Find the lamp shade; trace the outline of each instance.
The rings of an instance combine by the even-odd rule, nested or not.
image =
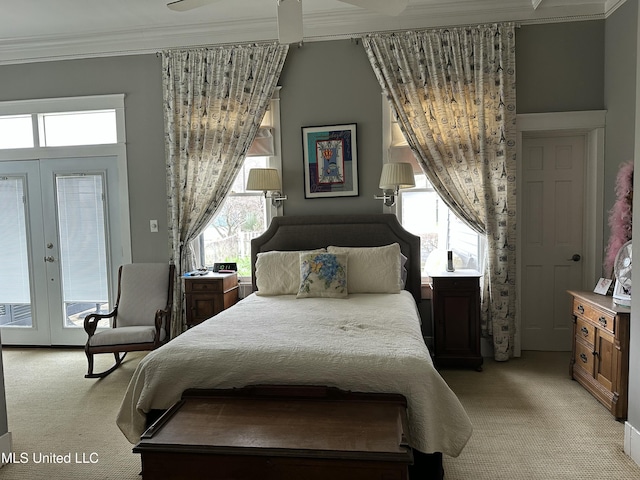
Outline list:
[[[409,188],[415,186],[415,179],[412,165],[410,163],[402,162],[396,163],[388,163],[384,164],[380,178],[379,188],[384,189]]]
[[[279,175],[277,169],[267,168],[254,168],[249,171],[249,173],[247,181],[246,190],[273,191],[281,191],[281,184]]]

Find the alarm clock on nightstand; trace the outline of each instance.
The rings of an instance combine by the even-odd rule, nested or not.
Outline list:
[[[224,273],[237,272],[237,263],[233,262],[226,262],[224,263],[214,263],[213,270],[213,272],[220,273]]]

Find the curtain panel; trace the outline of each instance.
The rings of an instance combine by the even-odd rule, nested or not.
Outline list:
[[[184,330],[182,273],[196,268],[192,242],[212,219],[221,206],[243,162],[245,155],[255,136],[276,87],[288,50],[288,45],[270,44],[247,44],[242,45],[183,50],[162,51],[166,163],[167,177],[169,245],[172,260],[176,265],[177,280],[174,287],[174,305],[171,338],[177,336]]]
[[[515,328],[516,165],[515,50],[514,24],[494,24],[480,26],[368,35],[363,38],[363,44],[375,73],[398,121],[399,126],[423,171],[444,202],[473,229],[486,236],[488,250],[483,284],[482,307],[482,336],[493,338],[495,360],[506,360],[513,355]]]

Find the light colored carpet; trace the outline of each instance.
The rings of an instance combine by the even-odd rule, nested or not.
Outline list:
[[[14,452],[27,454],[29,463],[15,463],[6,465],[0,469],[0,479],[5,480],[98,480],[116,479],[129,480],[140,480],[140,460],[138,455],[132,453],[132,446],[121,433],[114,422],[124,391],[143,352],[129,353],[120,368],[103,380],[85,379],[86,357],[83,350],[42,348],[24,349],[3,347],[3,360],[9,429],[12,435]],[[71,463],[35,463],[40,454],[71,455]],[[112,355],[96,356],[96,372],[113,360]],[[97,459],[96,463],[76,463],[75,455],[82,462],[84,454],[89,461]]]
[[[474,425],[474,435],[459,458],[445,458],[445,480],[528,480],[581,479],[585,478],[625,480],[640,479],[640,468],[623,453],[623,424],[615,421],[608,411],[575,382],[569,379],[568,370],[569,354],[526,352],[523,357],[503,364],[485,358],[484,372],[465,370],[444,370],[443,376],[460,398]],[[0,469],[0,480],[70,479],[97,480],[115,479],[139,480],[140,460],[115,424],[115,416],[132,373],[144,353],[130,353],[121,368],[105,379],[96,381],[83,378],[86,368],[86,359],[82,350],[37,348],[31,349],[4,347],[3,351],[9,428],[13,437],[13,450],[17,453],[26,452],[30,462],[9,464]],[[71,464],[37,464],[32,461],[32,455],[51,454],[71,455]],[[75,463],[76,453],[79,461],[97,459],[97,463]],[[105,368],[109,357],[103,356]]]
[[[461,400],[474,425],[474,433],[459,458],[444,458],[446,480],[470,479],[477,480],[492,479],[517,480],[596,479],[629,480],[640,479],[640,468],[623,452],[624,424],[616,421],[608,411],[569,376],[570,353],[524,352],[522,357],[502,364],[486,358],[482,373],[459,370],[444,370],[442,375]]]

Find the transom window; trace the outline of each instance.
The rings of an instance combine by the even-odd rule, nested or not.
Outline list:
[[[50,99],[31,101],[2,102],[3,115],[0,115],[0,150],[82,146],[91,145],[113,145],[124,142],[124,108],[112,108],[115,101],[122,102],[122,96],[108,96]]]

